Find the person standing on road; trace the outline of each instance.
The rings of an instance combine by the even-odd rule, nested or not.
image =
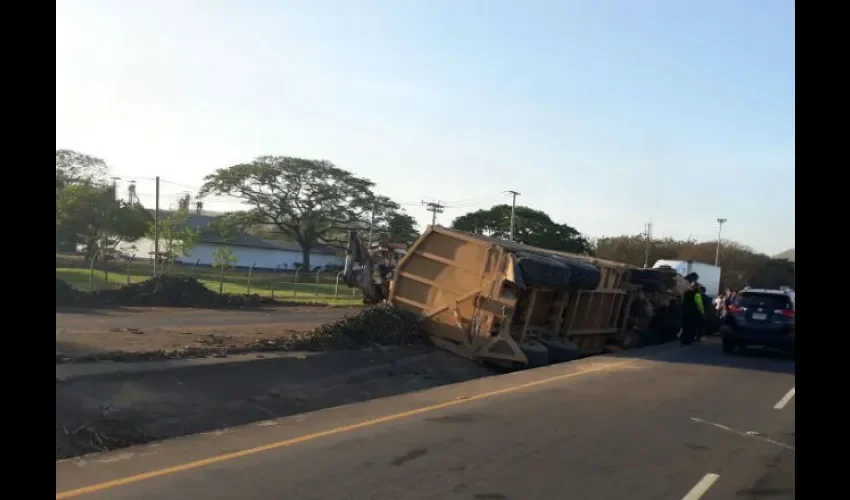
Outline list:
[[[696,334],[702,320],[702,313],[700,312],[701,298],[699,307],[697,301],[698,289],[699,285],[697,281],[699,277],[697,273],[691,273],[684,277],[690,286],[687,291],[683,294],[682,303],[682,331],[680,339],[682,345],[689,345],[694,341]]]
[[[706,289],[697,283],[697,290],[694,297],[697,308],[700,314],[698,319],[699,319],[695,332],[695,341],[700,342],[704,332],[705,322],[705,306],[704,301]]]

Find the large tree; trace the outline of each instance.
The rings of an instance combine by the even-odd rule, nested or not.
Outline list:
[[[262,156],[252,162],[220,169],[205,177],[199,196],[211,194],[230,195],[247,203],[251,208],[252,223],[269,225],[278,235],[296,242],[302,247],[302,264],[309,269],[311,249],[320,244],[344,245],[348,230],[368,228],[373,209],[377,224],[383,224],[386,219],[399,211],[399,206],[385,197],[376,196],[373,191],[374,183],[335,166],[328,161],[276,156]]]
[[[96,183],[104,180],[107,172],[107,164],[101,159],[71,150],[66,149],[56,150],[56,185],[57,189],[73,184],[86,183]]]
[[[587,254],[592,250],[589,241],[574,228],[566,224],[561,224],[554,221],[544,212],[523,206],[516,206],[515,214],[514,240],[521,243],[553,250]],[[510,231],[511,205],[504,204],[494,206],[489,209],[472,212],[456,218],[452,223],[452,227],[459,230],[481,234],[501,239],[508,239]]]
[[[90,184],[72,184],[57,191],[56,216],[57,240],[62,239],[80,242],[83,246],[84,255],[88,261],[99,258],[108,258],[120,242],[132,242],[145,235],[150,217],[148,213],[139,205],[130,205],[116,198],[114,189]]]

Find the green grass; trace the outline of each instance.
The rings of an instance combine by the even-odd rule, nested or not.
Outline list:
[[[250,282],[250,293],[268,296],[273,295],[276,299],[323,303],[337,305],[360,305],[362,301],[360,291],[348,288],[344,283],[340,283],[337,294],[335,294],[334,276],[327,272],[325,276],[319,275],[319,284],[314,273],[300,275],[296,284],[294,274],[276,274],[268,272],[257,272],[252,275]],[[128,282],[126,267],[122,273],[112,269],[108,273],[95,269],[91,288],[89,282],[89,270],[81,267],[56,267],[56,276],[80,290],[116,288]],[[219,292],[220,271],[208,268],[196,268],[175,266],[168,272],[174,275],[193,276],[212,290]],[[225,273],[223,284],[223,293],[238,294],[249,293],[248,271],[231,270]],[[150,264],[143,263],[130,265],[129,282],[133,283],[147,280],[151,277],[152,271]]]

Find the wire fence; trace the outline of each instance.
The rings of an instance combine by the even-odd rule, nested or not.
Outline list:
[[[265,270],[238,268],[223,271],[208,266],[175,264],[165,269],[169,275],[193,277],[215,292],[231,294],[254,294],[272,297],[276,299],[334,304],[358,304],[362,302],[362,294],[359,289],[349,287],[344,283],[340,272],[333,271]],[[57,254],[56,275],[76,288],[85,291],[111,289],[148,280],[153,276],[153,262],[146,260],[96,262],[93,268],[88,267],[81,257],[71,254]]]

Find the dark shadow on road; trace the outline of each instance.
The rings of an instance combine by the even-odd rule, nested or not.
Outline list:
[[[56,428],[74,428],[98,420],[106,407],[112,415],[145,430],[150,437],[162,439],[232,427],[352,403],[391,396],[491,375],[489,370],[450,354],[438,352],[425,357],[425,352],[413,349],[400,349],[385,352],[359,351],[335,352],[317,356],[267,359],[131,373],[122,372],[74,377],[56,385]],[[93,450],[71,440],[57,430],[57,459]]]
[[[741,350],[734,354],[726,354],[722,352],[721,343],[718,337],[711,336],[689,346],[681,346],[678,341],[659,346],[653,346],[641,349],[623,351],[615,354],[616,357],[649,359],[655,361],[683,364],[702,365],[748,370],[768,371],[776,373],[795,374],[796,370],[796,361],[782,352],[768,349],[752,348]]]

